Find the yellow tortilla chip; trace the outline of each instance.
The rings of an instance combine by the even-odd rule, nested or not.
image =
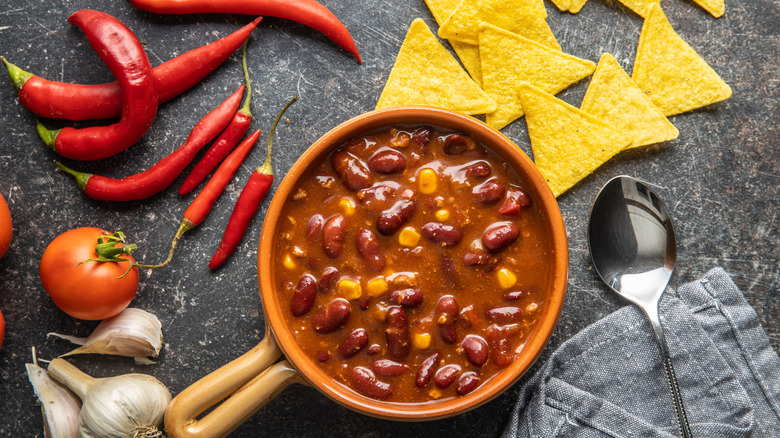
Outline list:
[[[644,18],[647,13],[648,6],[652,3],[660,4],[660,0],[617,0],[622,4],[630,9],[638,15]]]
[[[579,109],[604,121],[630,136],[632,140],[631,148],[672,140],[678,137],[679,132],[626,73],[611,54],[604,53],[599,62],[581,105]]]
[[[479,43],[478,35],[480,22],[486,22],[511,32],[517,33],[546,45],[560,49],[560,46],[551,31],[546,21],[546,10],[541,0],[463,0],[440,27],[438,33],[441,38],[458,41],[475,45]]]
[[[615,129],[605,122],[576,108],[528,83],[522,83],[519,88],[519,95],[526,114],[526,120],[535,163],[556,197],[562,194],[630,144],[629,136]]]
[[[673,115],[698,108],[727,99],[731,96],[732,90],[718,75],[671,27],[659,4],[651,3],[648,8],[648,12],[643,25],[633,69],[632,79],[668,117]]]
[[[570,0],[551,0],[551,1],[560,11],[564,12],[568,11],[569,8],[571,3]]]
[[[524,114],[517,93],[517,87],[521,82],[526,81],[551,94],[557,93],[591,74],[595,68],[595,63],[550,48],[524,37],[485,23],[480,29],[480,57],[482,61],[483,87],[487,94],[496,101],[498,107],[496,111],[486,115],[486,123],[499,130]]]
[[[481,64],[478,46],[453,40],[449,40],[450,44],[468,73],[470,74],[472,78],[478,85],[482,86]],[[462,0],[425,0],[428,7],[437,23],[441,25],[451,14]]]
[[[496,104],[467,74],[447,50],[443,47],[423,21],[418,18],[413,21],[399,51],[397,58],[375,108],[406,105],[427,105],[440,107],[471,115],[495,111]]]
[[[587,1],[588,0],[570,0],[569,12],[573,13],[577,13],[580,11]]]
[[[696,3],[712,15],[717,18],[721,16],[725,13],[725,7],[724,0],[694,0],[695,4]]]

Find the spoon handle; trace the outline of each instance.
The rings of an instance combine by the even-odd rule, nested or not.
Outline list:
[[[693,436],[688,421],[686,412],[672,364],[671,357],[667,354],[664,358],[664,369],[668,382],[669,388],[672,394],[681,434],[683,438],[692,438]]]

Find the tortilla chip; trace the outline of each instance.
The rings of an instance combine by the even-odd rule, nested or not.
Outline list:
[[[496,101],[498,107],[496,111],[486,115],[486,123],[499,130],[524,114],[517,93],[517,87],[521,82],[526,81],[551,94],[557,93],[591,74],[595,68],[595,63],[550,48],[524,37],[485,23],[480,29],[480,57],[482,61],[483,87],[487,94]]]
[[[573,13],[577,13],[580,11],[587,1],[588,0],[570,0],[569,12]]]
[[[429,105],[448,109],[470,115],[495,111],[496,104],[468,75],[447,50],[443,47],[424,22],[418,18],[412,22],[384,88],[379,98],[376,108],[406,105]]]
[[[441,38],[445,38],[475,45],[479,43],[478,35],[480,22],[486,22],[511,32],[517,33],[546,45],[560,49],[560,46],[551,31],[546,21],[546,10],[541,0],[463,0],[440,27],[438,33]]]
[[[725,7],[724,0],[694,0],[695,4],[696,3],[712,15],[717,18],[721,16],[725,13]]]
[[[629,136],[613,128],[607,123],[564,102],[528,83],[522,83],[519,88],[519,95],[526,114],[526,120],[535,163],[556,197],[563,193],[619,152],[629,146],[631,141]]]
[[[650,3],[655,3],[659,4],[661,0],[617,0],[641,17],[646,17],[647,13],[647,9]]]
[[[667,117],[727,99],[731,96],[732,90],[718,75],[671,27],[659,4],[651,3],[641,31],[632,77],[635,82],[663,112]]]
[[[482,86],[481,62],[479,56],[479,51],[478,46],[453,40],[448,40],[450,44],[468,73],[470,74],[472,78],[478,85]],[[425,0],[428,7],[437,23],[440,25],[448,18],[462,0]]]
[[[568,11],[569,8],[571,3],[570,0],[551,0],[551,1],[560,11],[564,12]]]
[[[579,109],[604,121],[630,136],[632,140],[631,148],[672,140],[678,137],[679,132],[636,84],[631,79],[610,53],[604,53],[598,64],[581,105]]]

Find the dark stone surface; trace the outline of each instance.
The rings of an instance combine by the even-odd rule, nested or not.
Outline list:
[[[681,241],[672,287],[694,279],[716,265],[726,268],[754,306],[776,350],[780,344],[779,238],[780,160],[778,156],[780,15],[776,0],[728,1],[726,15],[716,20],[689,0],[668,0],[663,4],[673,26],[734,89],[731,100],[670,119],[681,131],[676,141],[619,154],[559,199],[568,232],[571,264],[568,293],[560,322],[544,355],[587,325],[625,304],[606,291],[590,265],[585,234],[589,207],[599,188],[614,175],[629,174],[651,182],[668,204]],[[120,230],[141,247],[135,252],[140,262],[154,263],[162,259],[190,197],[180,198],[176,192],[182,178],[166,191],[147,200],[123,204],[91,201],[80,192],[72,180],[54,167],[55,154],[45,148],[33,129],[37,118],[22,107],[5,79],[0,89],[0,191],[8,201],[15,225],[13,245],[0,263],[0,305],[6,320],[6,337],[0,356],[0,436],[43,436],[40,410],[23,370],[34,345],[42,359],[56,357],[72,348],[66,342],[45,337],[48,331],[86,336],[97,323],[75,320],[55,307],[41,286],[36,266],[49,240],[72,227],[91,226]],[[268,131],[275,114],[295,93],[302,97],[287,114],[290,122],[279,127],[275,141],[274,168],[279,180],[306,147],[337,124],[373,108],[410,22],[417,16],[436,26],[422,0],[392,2],[345,0],[324,2],[350,28],[365,61],[361,66],[323,35],[290,21],[266,18],[254,33],[248,54],[254,89],[254,127]],[[203,225],[184,236],[169,268],[143,274],[134,306],[152,311],[162,320],[166,341],[157,366],[134,366],[131,359],[99,356],[72,358],[72,362],[97,377],[140,371],[158,376],[175,394],[199,378],[254,346],[263,337],[264,325],[257,288],[256,251],[267,199],[237,252],[223,268],[211,273],[207,267],[242,185],[254,167],[263,161],[264,147],[255,149]],[[122,20],[144,41],[153,65],[224,35],[250,21],[250,17],[229,15],[157,16],[137,11],[122,1],[57,0],[46,2],[7,0],[0,9],[0,53],[19,66],[50,79],[93,84],[113,79],[79,31],[66,23],[67,15],[81,8],[101,8]],[[235,431],[235,437],[367,436],[498,437],[515,398],[516,386],[481,408],[447,420],[408,424],[375,419],[351,412],[311,388],[297,385],[290,387]],[[78,169],[118,177],[143,170],[177,147],[197,120],[241,84],[240,58],[235,56],[195,88],[161,107],[153,128],[141,141],[120,155],[95,163],[67,162]],[[603,51],[611,52],[629,72],[643,21],[614,0],[591,0],[578,15],[561,14],[548,2],[549,22],[564,51],[596,62]],[[530,155],[530,145],[523,119],[502,131]],[[587,86],[587,80],[560,94],[563,99],[578,106]]]

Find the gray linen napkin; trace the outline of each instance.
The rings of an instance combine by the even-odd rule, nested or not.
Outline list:
[[[503,437],[678,437],[678,427],[660,356],[650,326],[641,310],[629,304],[588,327],[563,344],[523,388]],[[714,268],[703,278],[680,287],[677,291],[667,289],[661,303],[662,322],[693,434],[697,437],[780,437],[780,359],[772,347],[752,308],[727,274],[721,268]]]

